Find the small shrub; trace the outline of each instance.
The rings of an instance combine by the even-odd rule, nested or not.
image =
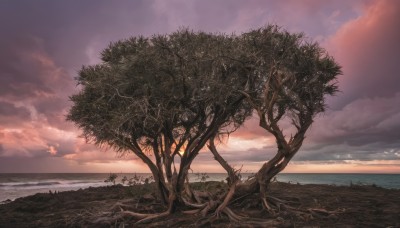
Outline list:
[[[114,184],[112,185],[115,185],[115,181],[118,176],[116,175],[118,174],[110,173],[110,175],[108,177],[104,182],[108,183],[109,182]]]
[[[199,182],[206,182],[207,179],[210,178],[208,174],[206,173],[196,173],[197,179],[201,181]]]
[[[142,177],[139,175],[138,175],[135,173],[133,177],[129,179],[128,184],[130,186],[137,185],[141,184],[142,180]]]
[[[150,178],[145,178],[144,183],[144,184],[148,185],[150,183],[154,180],[153,176],[148,177]]]
[[[127,176],[124,176],[121,180],[122,184],[125,185],[125,182],[129,181],[128,180]]]

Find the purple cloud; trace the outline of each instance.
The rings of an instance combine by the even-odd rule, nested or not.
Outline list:
[[[303,148],[294,159],[298,161],[332,161],[339,163],[348,160],[399,160],[400,141],[396,133],[400,131],[400,95],[398,87],[400,80],[397,72],[400,49],[400,4],[396,1],[385,0],[329,1],[310,0],[266,1],[257,0],[243,1],[187,1],[181,0],[121,1],[114,3],[105,0],[80,2],[70,1],[55,2],[47,0],[29,1],[16,1],[6,0],[0,2],[0,35],[2,39],[0,49],[0,172],[15,171],[46,171],[42,166],[49,166],[48,171],[79,171],[101,170],[93,162],[102,164],[120,161],[111,150],[107,152],[85,143],[74,125],[65,121],[65,115],[70,106],[68,96],[78,91],[74,78],[81,66],[99,62],[99,52],[110,42],[140,34],[147,36],[171,32],[184,25],[192,29],[216,32],[239,33],[271,23],[276,23],[294,32],[305,32],[310,39],[320,41],[343,67],[344,74],[338,81],[342,92],[328,101],[332,109],[315,121]],[[228,160],[236,164],[243,162],[255,163],[267,160],[275,151],[273,139],[259,126],[255,117],[233,135],[227,146],[221,146],[221,150]],[[199,164],[217,164],[209,161],[211,156],[205,150],[198,158]],[[246,139],[251,145],[235,150],[231,145]],[[132,161],[139,170],[144,168],[131,156],[121,160]]]

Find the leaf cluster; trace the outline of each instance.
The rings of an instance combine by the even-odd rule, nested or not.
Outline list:
[[[144,148],[148,147],[162,136],[168,138],[176,144],[189,141],[202,135],[213,125],[216,131],[225,129],[229,132],[228,126],[240,126],[251,113],[250,107],[243,104],[244,97],[236,92],[240,88],[247,82],[245,65],[234,58],[241,51],[233,46],[238,37],[221,34],[197,33],[184,29],[168,35],[156,35],[150,38],[136,37],[112,43],[102,53],[102,63],[94,66],[84,66],[80,71],[77,80],[83,89],[80,93],[72,96],[73,105],[67,117],[81,128],[86,139],[100,145],[106,144],[113,147],[118,151],[123,152],[130,149],[128,145],[133,142],[137,142]]]
[[[265,126],[271,133],[280,131],[277,122],[285,116],[291,118],[293,125],[299,130],[305,131],[312,122],[315,115],[325,110],[325,96],[337,93],[336,77],[341,73],[340,66],[317,43],[307,41],[303,34],[291,33],[271,25],[239,35],[241,36],[198,32],[182,29],[167,35],[155,35],[151,37],[136,37],[112,43],[101,54],[102,63],[95,65],[82,67],[77,78],[78,83],[82,86],[81,92],[71,97],[73,104],[67,117],[81,128],[86,139],[100,145],[110,145],[120,152],[132,150],[132,145],[150,151],[160,148],[163,153],[162,143],[174,144],[176,151],[185,145],[195,144],[197,139],[205,140],[218,134],[232,132],[242,125],[246,118],[255,110],[265,122]]]

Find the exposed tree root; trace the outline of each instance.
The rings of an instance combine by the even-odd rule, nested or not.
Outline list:
[[[262,219],[245,217],[240,215],[235,214],[229,207],[225,207],[223,211],[228,217],[230,220],[243,225],[247,225],[265,227],[274,227],[278,226],[282,224],[282,221],[279,219]]]
[[[185,210],[181,212],[184,214],[197,214],[202,210],[200,209],[195,209],[193,210]]]
[[[121,211],[117,213],[119,215],[113,218],[114,220],[129,216],[135,219],[137,219],[139,220],[135,223],[137,224],[141,224],[150,222],[167,216],[171,214],[171,210],[168,209],[168,210],[164,212],[151,214],[139,213],[131,211],[124,211],[121,207]]]
[[[180,200],[181,204],[177,208],[182,214],[191,215],[198,219],[196,225],[202,226],[203,225],[208,226],[213,224],[220,219],[229,219],[232,223],[240,226],[271,227],[291,225],[285,223],[284,218],[296,218],[307,222],[314,219],[337,218],[337,215],[344,212],[343,210],[330,211],[322,208],[306,208],[301,205],[300,199],[293,197],[279,198],[266,194],[244,194],[239,187],[239,181],[230,185],[228,190],[223,195],[221,191],[212,195],[210,192],[192,191],[192,198],[187,195],[181,196]],[[163,212],[159,212],[162,207],[153,207],[152,201],[146,200],[147,207],[140,208],[140,212],[133,212],[139,208],[135,207],[136,201],[132,199],[118,202],[113,205],[110,212],[100,214],[100,212],[92,216],[94,223],[101,224],[114,224],[123,223],[127,221],[126,219],[132,218],[138,224],[142,224],[152,222],[169,216],[174,211],[171,206],[174,198],[170,198],[169,207]],[[196,197],[202,202],[197,202]],[[263,207],[268,213],[262,210]]]
[[[137,224],[141,224],[150,222],[155,220],[158,219],[165,217],[171,214],[171,212],[170,211],[166,211],[164,212],[152,215],[150,215],[147,217],[140,220],[135,223]]]
[[[170,215],[173,209],[175,200],[176,200],[176,195],[172,193],[169,197],[168,209],[166,211],[159,213],[141,213],[135,212],[128,210],[124,210],[123,207],[131,209],[132,207],[121,202],[117,202],[112,208],[113,211],[117,208],[119,208],[120,212],[117,212],[117,215],[109,219],[118,220],[116,219],[121,219],[128,216],[139,220],[135,222],[137,223],[135,224],[141,224],[150,222],[167,216]]]
[[[120,214],[122,214],[124,216],[128,216],[132,217],[136,219],[144,219],[151,216],[153,214],[146,214],[140,213],[129,211],[121,211]]]
[[[224,195],[217,201],[211,200],[204,204],[194,204],[186,201],[186,205],[196,208],[198,209],[186,211],[182,213],[189,214],[201,214],[203,218],[198,221],[200,226],[210,223],[218,219],[223,215],[227,216],[229,220],[237,224],[244,225],[253,226],[270,227],[274,227],[282,224],[282,221],[278,219],[267,219],[251,218],[245,215],[240,215],[234,212],[228,207],[232,202],[238,182],[231,184],[228,192]],[[208,214],[213,214],[209,217],[207,217]],[[215,211],[212,213],[210,212]]]
[[[261,200],[263,206],[267,211],[269,213],[272,215],[275,215],[276,214],[274,209],[271,207],[267,201],[268,200],[264,197],[262,197]]]
[[[229,198],[229,192],[224,199],[229,203],[221,203],[216,211],[216,215],[223,214],[227,216],[233,222],[245,225],[262,226],[276,226],[283,223],[283,217],[287,217],[289,215],[295,216],[307,222],[316,218],[337,218],[338,213],[343,213],[343,210],[330,211],[319,208],[301,208],[300,199],[294,197],[284,198],[279,198],[264,194],[261,193],[257,201],[254,194],[249,194],[235,195],[235,198]],[[231,206],[237,208],[241,208],[245,210],[252,208],[256,210],[263,208],[268,212],[270,219],[251,218],[235,214],[228,206]],[[231,187],[230,192],[234,192]],[[266,215],[260,215],[263,217]]]
[[[226,206],[221,210],[220,214],[222,217],[222,214],[227,216],[229,220],[235,224],[240,226],[263,227],[276,227],[282,224],[283,221],[279,219],[265,219],[251,218],[247,216],[241,215],[238,214],[234,212],[227,206]],[[199,226],[203,226],[207,224],[209,224],[220,218],[214,214],[213,216],[206,218],[200,219],[197,223]]]
[[[198,204],[189,202],[189,201],[184,198],[182,198],[182,200],[184,203],[186,205],[190,207],[203,209],[203,208],[207,206],[207,203]]]
[[[201,213],[204,218],[210,211],[215,210],[216,207],[217,209],[218,203],[215,201],[211,200],[208,204],[206,208],[202,209]]]
[[[111,208],[111,211],[123,211],[122,207],[123,208],[126,210],[129,209],[127,210],[132,210],[136,209],[133,205],[122,203],[124,202],[119,202],[115,203]]]
[[[234,195],[238,181],[235,181],[235,183],[232,183],[228,192],[224,198],[223,202],[219,205],[215,212],[215,214],[218,218],[221,211],[222,211],[226,208],[229,203]]]

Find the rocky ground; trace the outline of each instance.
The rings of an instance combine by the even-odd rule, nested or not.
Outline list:
[[[40,193],[0,205],[0,227],[243,227],[240,223],[231,221],[223,215],[219,218],[213,220],[212,214],[205,217],[198,214],[190,215],[178,212],[148,224],[135,225],[136,220],[128,216],[117,216],[122,208],[117,205],[129,205],[129,210],[144,213],[155,213],[164,211],[166,208],[158,201],[152,184],[126,187],[119,185],[56,193]],[[281,206],[281,210],[274,214],[268,213],[263,209],[256,195],[233,201],[229,206],[235,213],[245,217],[279,221],[282,222],[277,227],[400,227],[400,190],[393,190],[381,188],[374,186],[340,186],[318,185],[304,185],[281,183],[276,182],[271,184],[268,195],[291,203]],[[192,188],[210,192],[227,188],[223,182],[207,182],[205,183],[195,183]],[[291,213],[287,206],[294,208],[304,213]]]

